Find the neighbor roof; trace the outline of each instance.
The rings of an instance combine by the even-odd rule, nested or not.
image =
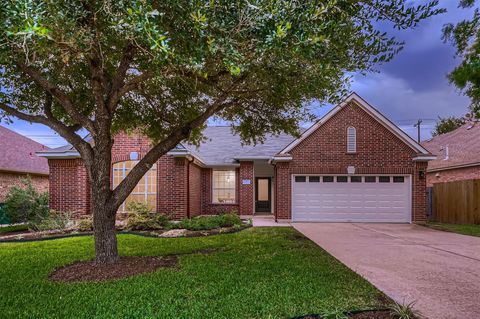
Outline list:
[[[48,150],[49,148],[26,137],[4,127],[0,125],[0,148],[2,151],[0,158],[0,171],[16,172],[47,175],[49,171],[48,163],[47,159],[37,156],[36,151]]]
[[[422,143],[424,147],[437,156],[436,160],[429,162],[428,167],[429,171],[455,168],[460,166],[471,166],[480,165],[480,123],[470,122],[453,131],[436,136]]]

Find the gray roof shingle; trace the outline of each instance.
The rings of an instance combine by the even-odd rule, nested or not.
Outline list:
[[[234,163],[236,158],[270,158],[279,152],[295,139],[292,135],[282,134],[277,136],[273,135],[266,135],[264,143],[259,143],[255,145],[243,145],[239,135],[233,133],[230,126],[211,126],[206,128],[203,132],[206,140],[197,147],[190,144],[182,144],[195,156],[196,156],[208,165],[213,165],[230,164]]]

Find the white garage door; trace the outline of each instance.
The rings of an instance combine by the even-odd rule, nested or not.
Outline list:
[[[333,176],[311,175],[292,175],[292,221],[326,222],[411,222],[411,191],[410,176]]]

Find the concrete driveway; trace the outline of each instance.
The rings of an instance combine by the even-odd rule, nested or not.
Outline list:
[[[353,270],[360,274],[393,299],[399,302],[416,301],[415,307],[426,317],[434,319],[447,318],[480,318],[480,237],[473,237],[438,231],[417,225],[395,224],[311,223],[293,223],[294,227]]]

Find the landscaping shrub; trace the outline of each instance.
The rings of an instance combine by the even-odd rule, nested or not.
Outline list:
[[[10,221],[11,223],[30,222],[38,222],[49,215],[48,198],[48,192],[40,193],[33,186],[30,177],[22,180],[23,187],[16,186],[12,187],[7,195],[4,205],[2,209]]]
[[[165,227],[169,222],[167,215],[160,214],[156,212],[152,212],[149,206],[143,203],[131,202],[127,207],[128,212],[126,224],[126,228],[130,230],[150,230],[161,229]]]
[[[93,217],[91,216],[85,216],[78,220],[76,224],[76,227],[78,231],[92,231],[93,229]]]
[[[67,228],[73,224],[72,219],[72,214],[68,212],[61,212],[52,210],[48,215],[40,219],[33,221],[29,222],[29,228],[33,231],[59,230],[63,230]]]
[[[9,224],[11,223],[10,219],[6,214],[3,208],[4,204],[2,204],[4,203],[0,204],[0,224]]]
[[[232,213],[225,214],[216,216],[199,216],[189,219],[184,219],[178,223],[169,225],[169,228],[182,228],[190,230],[209,230],[224,227],[228,227],[239,226],[243,223],[240,218],[236,213]]]

